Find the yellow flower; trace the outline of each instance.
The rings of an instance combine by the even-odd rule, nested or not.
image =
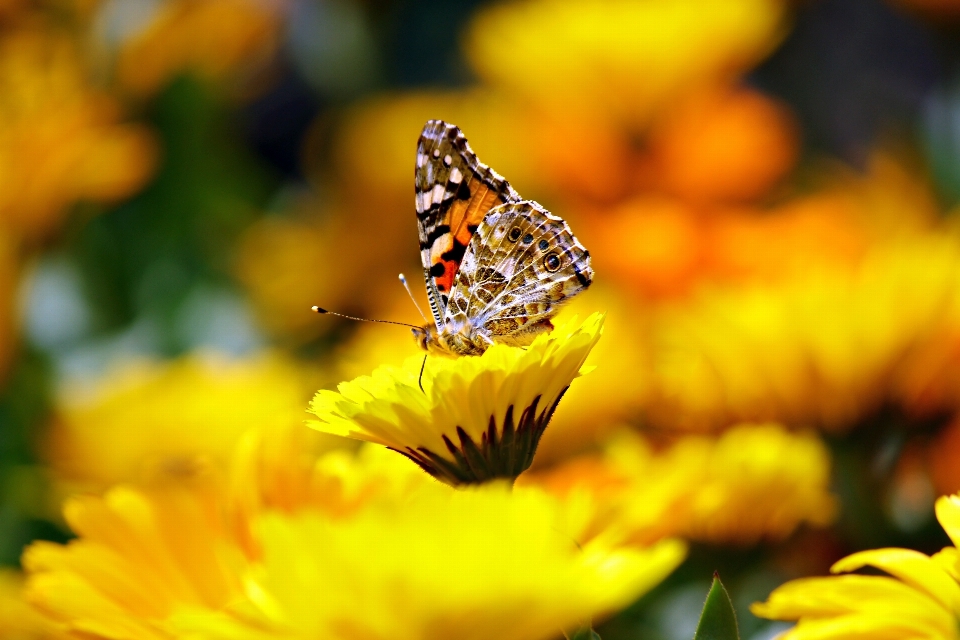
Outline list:
[[[242,554],[232,542],[221,519],[216,494],[203,480],[192,487],[172,486],[148,492],[123,486],[112,489],[103,497],[74,497],[65,504],[65,518],[79,538],[65,545],[35,541],[24,554],[22,563],[30,575],[24,596],[51,619],[81,637],[161,640],[178,636],[167,620],[175,612],[202,609],[219,609],[241,596]]]
[[[51,464],[65,479],[105,486],[117,482],[193,474],[197,461],[206,460],[225,469],[233,447],[242,433],[254,427],[278,430],[290,424],[301,425],[307,397],[305,376],[294,364],[278,356],[266,354],[243,360],[231,360],[209,354],[195,354],[167,363],[126,363],[95,382],[67,387],[59,397],[55,420],[46,449]]]
[[[646,359],[647,348],[642,330],[643,307],[608,281],[599,281],[592,285],[588,294],[574,299],[566,312],[584,317],[597,308],[604,310],[603,338],[591,352],[585,363],[587,367],[597,367],[568,390],[538,448],[534,469],[555,464],[583,451],[600,449],[612,433],[620,429],[625,422],[642,411],[649,388],[649,366]]]
[[[587,499],[595,503],[592,523],[586,528],[598,535],[645,543],[671,536],[713,543],[753,544],[762,539],[777,540],[785,538],[804,522],[818,527],[830,524],[836,512],[836,500],[829,494],[830,460],[825,446],[811,433],[792,434],[778,425],[738,425],[719,437],[687,436],[659,452],[641,437],[625,432],[609,442],[602,456],[581,456],[547,471],[522,477],[522,485],[536,484],[571,500]]]
[[[66,517],[79,538],[65,545],[35,542],[22,560],[30,575],[25,596],[56,623],[82,637],[163,640],[184,637],[248,639],[297,638],[444,640],[448,638],[552,638],[562,630],[627,605],[666,576],[685,556],[682,543],[667,540],[647,548],[614,548],[563,527],[571,519],[562,503],[539,491],[493,483],[461,492],[429,479],[411,465],[383,467],[383,449],[366,448],[373,456],[365,461],[337,451],[320,457],[317,476],[344,482],[291,510],[261,502],[262,511],[251,514],[249,531],[257,548],[250,554],[233,532],[223,495],[204,481],[152,490],[117,487],[101,498],[76,498],[67,503]],[[353,505],[342,511],[344,498]]]
[[[418,383],[421,357],[410,358],[403,368],[381,367],[372,374],[339,384],[339,392],[320,390],[311,404],[310,411],[320,418],[309,425],[324,432],[380,443],[405,455],[436,477],[451,484],[477,482],[496,477],[514,478],[531,465],[538,442],[564,392],[579,373],[583,362],[601,335],[603,317],[596,313],[580,324],[573,320],[536,339],[527,349],[494,345],[481,356],[453,359],[429,358],[422,375],[423,392]]]
[[[665,577],[683,558],[683,545],[669,540],[648,549],[611,549],[589,544],[580,547],[574,539],[556,528],[560,505],[537,491],[510,491],[508,486],[497,483],[459,492],[438,484],[426,485],[410,499],[363,512],[353,518],[332,523],[309,513],[293,519],[267,515],[260,523],[265,558],[246,586],[251,603],[237,609],[240,619],[253,619],[254,624],[198,617],[184,622],[185,626],[215,638],[363,638],[371,640],[422,640],[471,639],[529,640],[553,638],[589,619],[625,606]]]
[[[73,203],[80,200],[108,202],[129,196],[141,187],[152,173],[157,155],[154,137],[142,126],[121,124],[118,104],[113,99],[91,87],[81,63],[83,56],[67,37],[33,28],[4,34],[0,42],[0,224],[15,234],[31,240],[41,238],[56,228]]]
[[[637,3],[629,0],[572,2],[565,0],[528,0],[491,6],[479,12],[468,29],[465,46],[471,63],[482,79],[511,93],[530,98],[541,104],[561,105],[564,112],[589,112],[598,120],[611,119],[630,124],[641,124],[678,94],[706,84],[728,81],[758,62],[774,47],[783,33],[785,6],[780,0],[714,0],[692,3],[658,0]]]
[[[431,479],[418,468],[384,448],[314,431],[297,422],[278,428],[254,428],[245,433],[235,448],[226,496],[226,510],[238,541],[250,557],[257,557],[263,552],[252,527],[258,516],[266,512],[293,514],[304,512],[321,513],[330,518],[347,517],[374,501],[397,500]]]
[[[242,71],[244,66],[264,62],[277,45],[278,17],[263,4],[249,0],[166,0],[147,27],[123,45],[119,59],[119,76],[124,85],[139,94],[150,94],[162,89],[165,84],[178,74],[187,72],[196,74],[206,80],[219,80]]]
[[[732,290],[716,290],[699,295],[690,303],[665,306],[655,311],[650,337],[652,369],[648,414],[652,421],[664,426],[703,429],[719,428],[738,420],[758,417],[798,424],[813,424],[835,429],[847,428],[882,403],[898,401],[905,406],[922,405],[927,389],[945,363],[939,358],[926,358],[942,344],[955,344],[960,333],[960,240],[943,232],[932,232],[874,246],[854,269],[808,265],[805,275],[780,282],[776,287],[755,285]],[[940,391],[947,401],[960,398],[957,389]]]
[[[751,611],[760,617],[784,620],[797,620],[798,624],[781,636],[782,640],[825,640],[855,638],[882,640],[900,640],[904,638],[926,638],[944,640],[960,638],[960,540],[960,496],[940,497],[936,505],[937,517],[954,544],[931,556],[910,549],[890,548],[858,552],[839,561],[831,568],[831,573],[843,573],[870,566],[891,576],[851,575],[821,578],[807,578],[791,581],[773,591],[766,602],[753,604]]]
[[[43,616],[24,601],[22,594],[23,584],[23,578],[19,573],[8,569],[0,569],[0,636],[6,640],[47,640],[66,639],[66,633],[53,622]]]

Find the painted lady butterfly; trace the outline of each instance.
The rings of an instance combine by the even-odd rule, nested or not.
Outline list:
[[[589,252],[580,244],[565,221],[531,200],[523,200],[504,178],[478,160],[458,127],[439,120],[428,120],[419,138],[415,173],[416,205],[421,252],[430,307],[435,322],[412,330],[423,350],[450,356],[480,355],[494,342],[517,346],[528,345],[537,334],[553,329],[550,321],[563,303],[589,286],[593,278]]]

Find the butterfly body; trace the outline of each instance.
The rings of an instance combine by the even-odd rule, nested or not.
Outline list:
[[[449,356],[480,355],[493,343],[521,346],[529,344],[540,333],[553,329],[550,321],[563,303],[590,285],[593,276],[589,254],[572,233],[567,223],[534,201],[522,199],[504,178],[478,160],[458,127],[434,119],[426,124],[419,140],[416,170],[416,201],[421,253],[433,322],[412,331],[418,343],[425,351]]]

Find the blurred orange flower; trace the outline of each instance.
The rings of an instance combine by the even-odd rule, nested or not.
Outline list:
[[[870,234],[856,215],[849,197],[826,193],[798,199],[767,212],[745,207],[715,209],[709,215],[678,199],[665,196],[647,196],[631,199],[603,213],[597,212],[584,219],[582,238],[596,260],[598,270],[648,300],[684,298],[706,285],[733,287],[762,282],[773,284],[801,276],[814,264],[819,268],[850,268],[862,258],[871,242]]]
[[[0,223],[10,232],[34,240],[52,232],[67,213],[70,205],[79,200],[109,202],[129,196],[141,187],[153,172],[157,152],[154,137],[142,126],[122,123],[117,102],[91,86],[82,66],[82,55],[68,38],[51,32],[26,29],[5,35],[0,42]]]
[[[690,97],[671,108],[652,128],[649,139],[651,181],[658,187],[694,203],[750,200],[762,197],[793,168],[798,152],[798,133],[791,115],[785,106],[753,90],[737,88]]]
[[[936,494],[942,495],[960,492],[960,467],[957,463],[960,458],[960,418],[954,418],[927,446],[927,461],[930,477]]]
[[[250,0],[167,0],[161,4],[151,22],[140,32],[123,44],[119,55],[118,72],[121,83],[138,95],[149,95],[158,91],[179,73],[192,73],[207,81],[220,81],[245,74],[265,63],[278,44],[279,16],[268,8],[267,4]]]
[[[270,353],[235,361],[211,354],[197,354],[166,363],[125,363],[94,382],[69,386],[59,395],[54,422],[44,447],[50,464],[65,480],[102,486],[125,481],[191,477],[208,462],[224,470],[237,440],[252,427],[282,431],[289,425],[302,425],[310,395],[305,374],[291,361]]]

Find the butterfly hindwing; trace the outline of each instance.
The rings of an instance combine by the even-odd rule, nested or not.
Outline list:
[[[589,286],[593,277],[589,253],[575,237],[566,222],[532,200],[503,204],[490,211],[478,227],[462,262],[443,322],[453,326],[470,323],[497,342],[520,345],[529,343],[535,334],[551,328],[550,319],[564,302]]]
[[[415,174],[416,204],[422,260],[432,312],[439,329],[461,264],[475,234],[485,217],[493,208],[506,203],[519,201],[520,197],[504,178],[478,160],[458,127],[439,120],[427,121],[419,139]]]

